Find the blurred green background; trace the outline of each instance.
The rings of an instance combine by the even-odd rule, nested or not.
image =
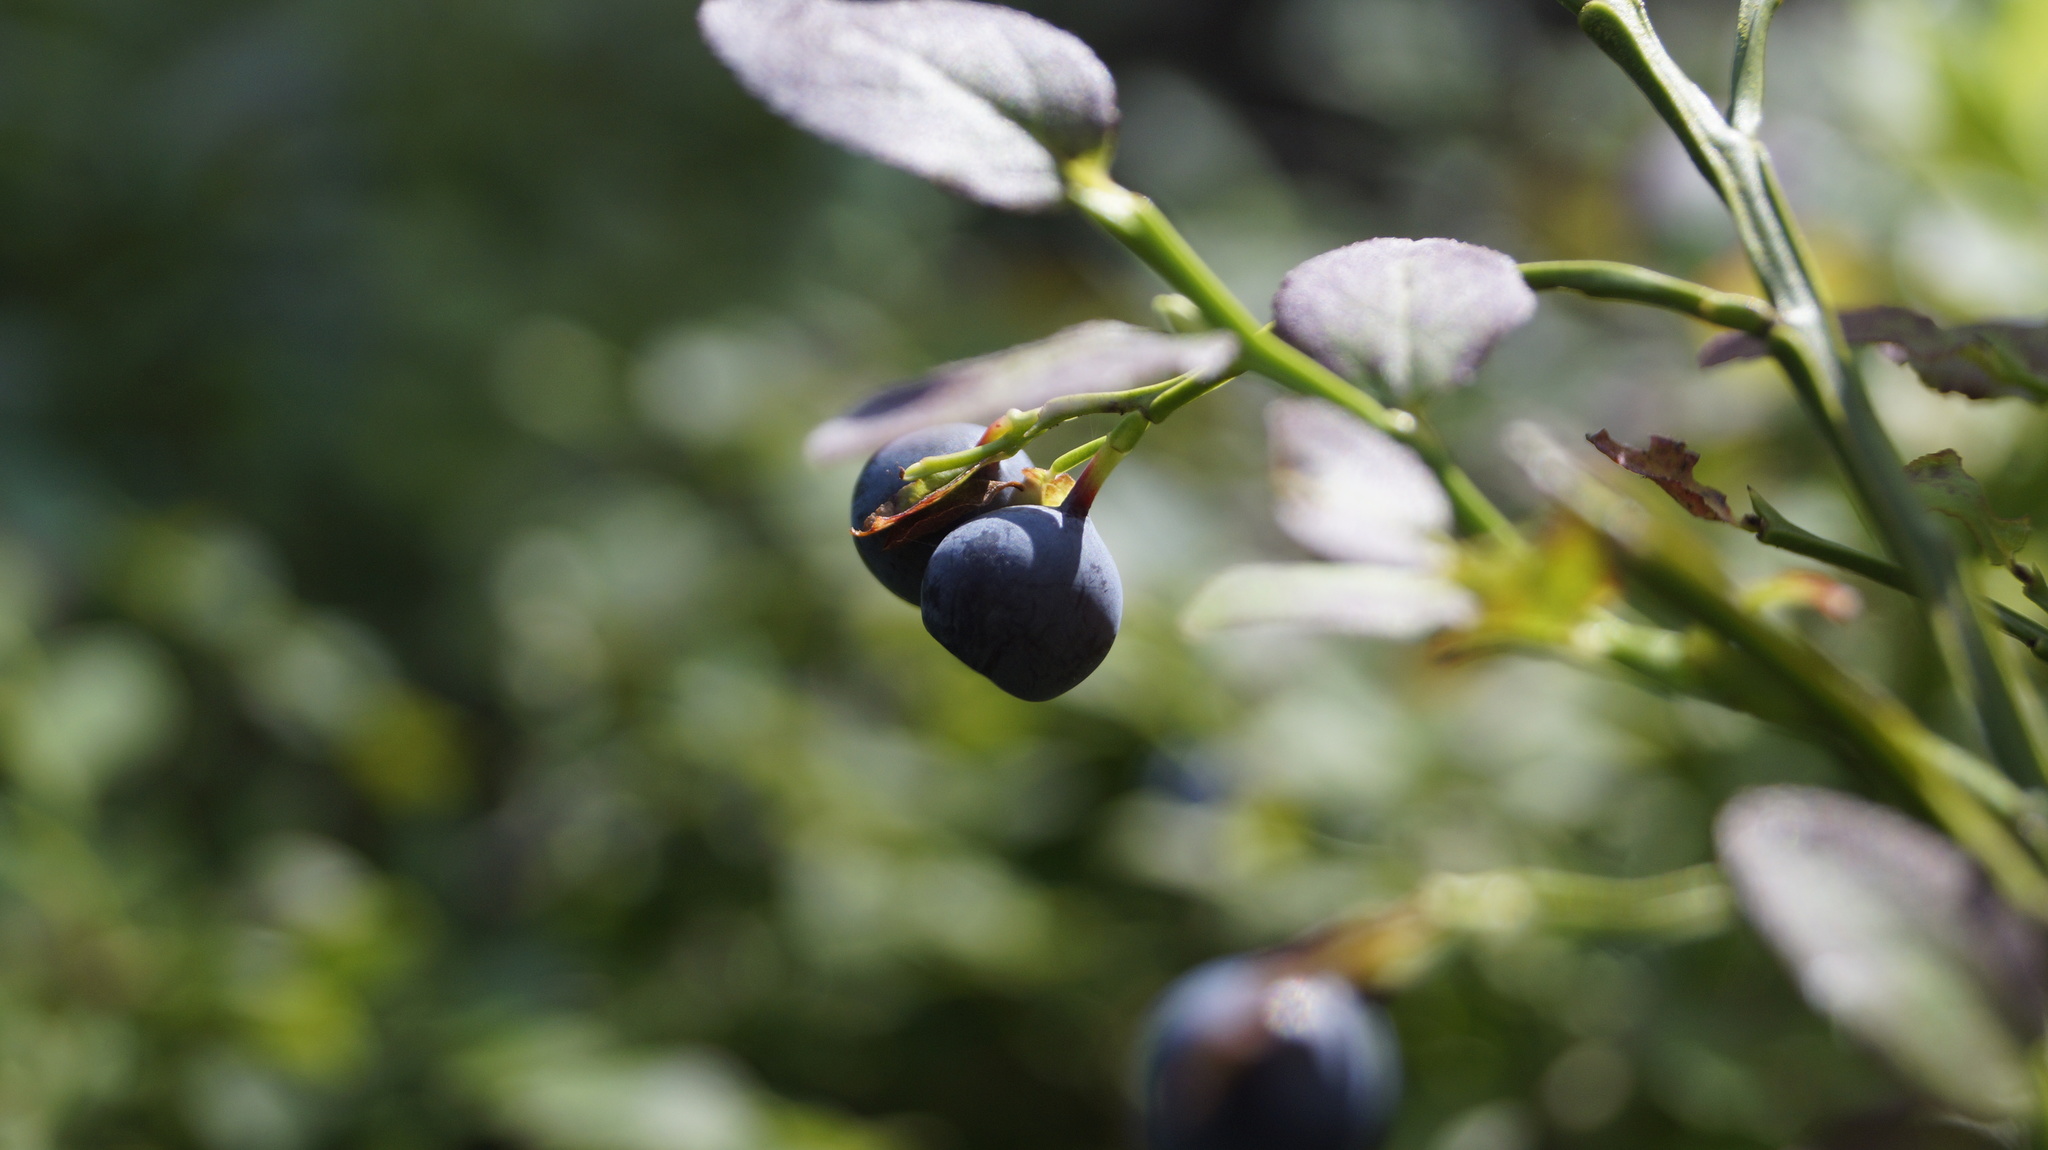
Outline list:
[[[1850,781],[1823,756],[1746,721],[1534,661],[1444,667],[1390,646],[1256,634],[1190,644],[1174,622],[1187,593],[1228,561],[1290,553],[1269,519],[1256,380],[1226,390],[1147,439],[1098,512],[1130,592],[1125,636],[1095,679],[1052,706],[1018,704],[952,662],[858,566],[844,533],[851,469],[807,470],[797,448],[809,425],[892,380],[1101,314],[1144,321],[1154,284],[1074,217],[1000,218],[800,136],[747,99],[697,41],[688,0],[5,0],[0,15],[0,1149],[1069,1150],[1126,1145],[1129,1047],[1148,998],[1188,965],[1400,897],[1423,873],[1525,863],[1640,875],[1704,860],[1715,805],[1758,780]],[[1550,0],[1049,0],[1025,5],[1095,43],[1120,78],[1127,118],[1119,175],[1157,198],[1250,301],[1304,257],[1370,235],[1456,236],[1529,258],[1629,258],[1733,287],[1744,280],[1716,204],[1625,83]],[[1789,1146],[1904,1096],[1880,1068],[1813,1019],[1758,944],[1742,932],[1680,948],[1522,938],[1459,959],[1395,1006],[1413,1080],[1399,1150]],[[1952,319],[2048,310],[2048,0],[1796,0],[1774,38],[1772,142],[1841,298],[1910,302]],[[1511,506],[1530,501],[1493,446],[1505,421],[1691,440],[1719,487],[1757,486],[1808,527],[1858,534],[1779,382],[1761,367],[1701,376],[1680,320],[1554,300],[1442,414],[1481,481]],[[1880,403],[1909,454],[1956,446],[2006,514],[2048,514],[2047,428],[2025,407],[1939,398],[1879,364]],[[1931,693],[1920,641],[1876,592],[1869,626],[1826,639],[1915,699]],[[1683,61],[1721,91],[1733,4],[1660,0],[1652,8]],[[1720,540],[1752,575],[1783,559]]]

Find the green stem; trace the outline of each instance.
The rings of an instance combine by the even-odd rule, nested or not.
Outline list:
[[[1196,396],[1221,386],[1232,377],[1201,382],[1185,376],[1121,392],[1088,393],[1059,397],[1032,411],[1012,411],[993,424],[983,443],[957,452],[924,458],[902,469],[905,481],[915,481],[978,465],[994,457],[1011,455],[1056,426],[1087,415],[1147,412],[1155,423]],[[1172,407],[1163,412],[1158,411],[1158,402],[1174,395]],[[1199,389],[1189,396],[1186,385],[1200,382]]]
[[[2003,819],[2026,825],[2038,816],[2037,804],[2018,785],[1985,762],[1931,733],[1897,699],[1851,676],[1801,638],[1777,628],[1737,604],[1716,583],[1693,569],[1691,557],[1663,540],[1659,524],[1634,503],[1586,477],[1553,446],[1524,438],[1516,447],[1537,483],[1603,538],[1618,566],[1639,586],[1752,659],[1859,757],[1887,768],[1911,786],[1939,822],[1980,861],[2014,903],[2048,919],[2048,879]]]
[[[1768,334],[1778,317],[1766,302],[1746,295],[1722,292],[1645,268],[1618,262],[1588,260],[1527,263],[1520,266],[1528,286],[1534,290],[1571,290],[1594,298],[1620,300],[1655,307],[1760,336]]]
[[[1378,913],[1341,920],[1294,942],[1280,952],[1309,968],[1339,972],[1370,992],[1389,993],[1416,983],[1460,941],[1486,937],[1512,936],[1535,930],[1596,934],[1646,936],[1672,941],[1707,937],[1726,929],[1735,916],[1733,895],[1715,865],[1705,864],[1665,874],[1625,879],[1533,868],[1428,876],[1408,898]]]
[[[1852,352],[1811,270],[1811,260],[1765,150],[1752,131],[1757,114],[1745,110],[1743,126],[1731,125],[1670,57],[1657,37],[1641,0],[1564,0],[1587,35],[1633,79],[1680,138],[1695,163],[1727,205],[1746,253],[1780,318],[1769,334],[1773,355],[1788,374],[1804,406],[1826,436],[1878,537],[1899,563],[1916,594],[1925,601],[1938,649],[1994,760],[2016,778],[2043,778],[2045,732],[2021,697],[2017,669],[1993,646],[1960,564],[1961,556],[1919,503],[1903,475],[1901,458],[1876,416]],[[1761,94],[1763,9],[1752,0],[1740,69],[1742,106]]]
[[[1032,411],[1013,410],[991,425],[981,444],[960,451],[921,459],[904,468],[901,475],[910,483],[953,474],[1014,453],[1058,425],[1083,416],[1103,414],[1140,415],[1151,424],[1161,422],[1188,403],[1235,380],[1236,372],[1211,379],[1184,376],[1121,392],[1088,393],[1059,397]],[[1088,457],[1103,441],[1099,439],[1061,458],[1077,464]],[[1054,466],[1054,473],[1068,469],[1063,466]]]
[[[1412,902],[1428,921],[1445,931],[1474,935],[1517,934],[1534,928],[1600,934],[1700,937],[1717,933],[1733,921],[1733,898],[1717,867],[1705,864],[1669,873],[1629,879],[1537,868],[1431,876],[1419,886]]]
[[[1190,378],[1176,382],[1141,410],[1152,423],[1162,422],[1184,406],[1233,381],[1237,376],[1232,374],[1213,380]]]
[[[1135,449],[1150,424],[1144,413],[1134,412],[1125,416],[1104,439],[1061,507],[1067,514],[1076,519],[1087,517],[1102,487],[1123,458]]]
[[[2019,841],[1995,815],[2017,820],[2031,810],[2026,795],[2002,774],[1930,733],[1897,701],[1851,678],[1813,648],[1740,609],[1681,565],[1624,552],[1623,567],[1643,585],[1776,673],[1863,754],[1891,769],[1916,790],[1935,817],[1987,867],[2007,896],[2039,917],[2048,917],[2048,880]]]
[[[1766,39],[1771,19],[1782,0],[1742,0],[1738,18],[1738,39],[1733,68],[1730,105],[1727,119],[1736,130],[1752,135],[1761,127],[1765,84]]]
[[[1742,524],[1755,532],[1760,543],[1824,562],[1900,592],[1914,593],[1904,570],[1894,563],[1827,539],[1791,523],[1752,490],[1751,497],[1756,513]],[[1986,600],[1984,605],[2000,628],[2044,661],[2048,661],[2048,627],[1994,600]]]
[[[1059,457],[1048,469],[1055,473],[1064,473],[1092,458],[1107,441],[1107,435],[1088,442]]]
[[[1215,326],[1235,333],[1241,341],[1241,367],[1256,371],[1291,391],[1331,401],[1371,426],[1415,450],[1444,484],[1462,533],[1489,535],[1511,546],[1523,545],[1513,524],[1454,463],[1441,439],[1411,413],[1388,407],[1277,336],[1236,297],[1151,200],[1116,184],[1097,158],[1068,164],[1069,200],[1198,307]]]

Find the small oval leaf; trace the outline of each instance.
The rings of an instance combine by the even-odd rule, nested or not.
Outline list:
[[[1078,324],[1041,340],[936,368],[924,377],[877,394],[845,414],[817,426],[806,439],[805,454],[815,465],[864,456],[903,434],[940,422],[990,422],[1014,408],[1030,409],[1064,395],[1126,390],[1186,375],[1205,380],[1217,379],[1237,361],[1238,341],[1230,333],[1171,335],[1115,321],[1101,320]]]
[[[1105,66],[1082,41],[1033,16],[997,5],[948,0],[705,0],[697,17],[705,39],[746,88],[780,115],[823,138],[993,207],[1022,211],[1048,210],[1065,198],[1059,162],[1101,149],[1118,120],[1114,82]]]
[[[1300,265],[1287,276],[1274,300],[1278,333],[1347,379],[1362,384],[1377,379],[1399,400],[1468,382],[1498,340],[1533,317],[1537,303],[1513,259],[1490,249],[1451,240],[1380,238],[1334,250]]]
[[[1268,405],[1266,413],[1271,471],[1276,497],[1275,518],[1281,528],[1300,545],[1328,559],[1424,568],[1438,568],[1449,554],[1445,538],[1452,525],[1452,508],[1440,482],[1415,452],[1320,399],[1282,399]]]
[[[2029,1110],[2032,1091],[2021,1048],[2042,1032],[2044,947],[2039,927],[2006,904],[1971,860],[1942,836],[1892,810],[1819,787],[1771,786],[1745,792],[1725,806],[1714,827],[1717,852],[1747,918],[1791,969],[1810,1004],[1886,1056],[1901,1072],[1964,1113],[1983,1118],[2013,1117]]]
[[[1224,570],[1193,596],[1182,615],[1183,628],[1195,635],[1236,627],[1273,626],[1403,640],[1421,638],[1445,629],[1470,625],[1478,616],[1477,600],[1469,591],[1440,576],[1405,568],[1349,563],[1248,564]]]

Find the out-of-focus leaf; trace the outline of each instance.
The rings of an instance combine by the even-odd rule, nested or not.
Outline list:
[[[1788,965],[1810,1004],[1890,1059],[1899,1070],[1957,1109],[1981,1118],[2013,1117],[2030,1109],[2032,1090],[2021,1048],[2042,1032],[2044,945],[2039,927],[2005,903],[1970,859],[1937,833],[1889,809],[1818,787],[1773,786],[1744,792],[1724,808],[1714,827],[1718,855],[1749,921]]]
[[[432,696],[395,682],[375,694],[340,739],[342,762],[355,782],[382,807],[397,812],[444,811],[463,795],[469,781],[469,769],[459,717],[452,707]]]
[[[1514,260],[1500,252],[1451,240],[1381,238],[1358,243],[1321,255],[1295,268],[1283,281],[1273,305],[1280,334],[1352,382],[1380,381],[1400,400],[1467,382],[1498,340],[1533,317],[1537,305]]]
[[[1879,344],[1890,358],[1909,366],[1929,387],[1978,399],[2014,396],[2040,401],[2048,400],[2048,325],[1990,321],[1947,328],[1919,312],[1892,305],[1841,312],[1844,334],[1852,345]],[[1766,356],[1769,346],[1758,336],[1736,332],[1720,335],[1702,347],[1698,362],[1705,367]]]
[[[1394,639],[1412,639],[1471,623],[1478,613],[1473,595],[1444,577],[1406,568],[1350,563],[1247,564],[1225,570],[1194,595],[1183,613],[1183,626],[1190,634],[1202,634],[1233,627],[1272,625]]]
[[[1996,516],[1980,483],[1964,470],[1959,454],[1950,448],[1908,462],[1905,472],[1929,509],[1962,523],[1988,560],[1996,565],[2006,565],[2026,542],[2031,529],[2027,518],[2009,519]]]
[[[1648,449],[1630,447],[1615,440],[1604,429],[1586,437],[1588,442],[1614,462],[1636,475],[1650,479],[1695,517],[1735,524],[1739,519],[1731,511],[1724,493],[1702,484],[1694,477],[1693,470],[1701,458],[1687,449],[1684,442],[1653,435]]]
[[[1060,162],[1101,148],[1118,121],[1115,85],[1107,69],[1082,41],[1030,15],[1000,6],[956,0],[706,0],[697,16],[704,37],[746,88],[780,114],[810,132],[990,206],[1025,211],[1052,208],[1065,198]]]
[[[544,1150],[744,1150],[763,1145],[758,1091],[720,1055],[695,1049],[633,1050],[581,1019],[531,1021],[481,1043],[455,1060],[458,1079],[502,1127],[517,1134],[522,1142]]]
[[[162,651],[141,635],[120,629],[104,629],[81,635],[52,650],[39,675],[18,681],[13,690],[0,698],[0,741],[18,784],[44,801],[67,803],[90,799],[115,778],[164,749],[180,716],[182,699],[176,669]]]
[[[863,457],[901,435],[931,425],[948,422],[988,422],[1014,408],[1030,409],[1063,395],[1130,389],[1188,374],[1203,380],[1221,377],[1238,355],[1237,337],[1225,332],[1175,336],[1115,321],[1100,320],[1075,325],[1039,341],[936,368],[922,378],[881,393],[814,429],[806,439],[805,452],[814,464]]]
[[[1527,549],[1468,548],[1462,552],[1457,578],[1477,596],[1482,608],[1481,618],[1461,645],[1475,649],[1503,643],[1563,644],[1569,642],[1572,632],[1613,595],[1614,580],[1607,557],[1595,533],[1575,520],[1558,519]]]
[[[1309,550],[1331,560],[1432,568],[1444,560],[1452,513],[1448,497],[1427,465],[1411,450],[1325,402],[1311,399],[1282,399],[1267,405],[1266,419],[1277,522],[1290,537]]]

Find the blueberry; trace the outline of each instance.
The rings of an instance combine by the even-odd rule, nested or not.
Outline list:
[[[1213,961],[1183,976],[1164,993],[1151,1017],[1143,1071],[1142,1119],[1147,1150],[1370,1150],[1383,1142],[1402,1093],[1397,1039],[1382,1012],[1342,979],[1332,974],[1289,970],[1270,957],[1242,956]]]
[[[858,529],[869,514],[903,487],[902,469],[924,458],[961,451],[978,444],[985,428],[971,423],[949,423],[921,429],[891,441],[870,458],[857,479],[852,500],[851,524]],[[854,538],[857,551],[871,574],[888,590],[915,606],[919,601],[919,591],[927,565],[940,540],[936,538],[913,540],[886,548],[878,538]],[[1009,482],[1022,479],[1024,469],[1032,465],[1028,457],[1021,453],[1000,463],[998,481]]]
[[[1031,505],[1012,507],[978,517],[947,534],[932,557],[922,587],[923,618],[927,631],[957,658],[1011,694],[1033,702],[1060,696],[1086,678],[1103,661],[1116,637],[1121,620],[1122,588],[1115,565],[1092,520],[1070,517],[1055,508]]]

